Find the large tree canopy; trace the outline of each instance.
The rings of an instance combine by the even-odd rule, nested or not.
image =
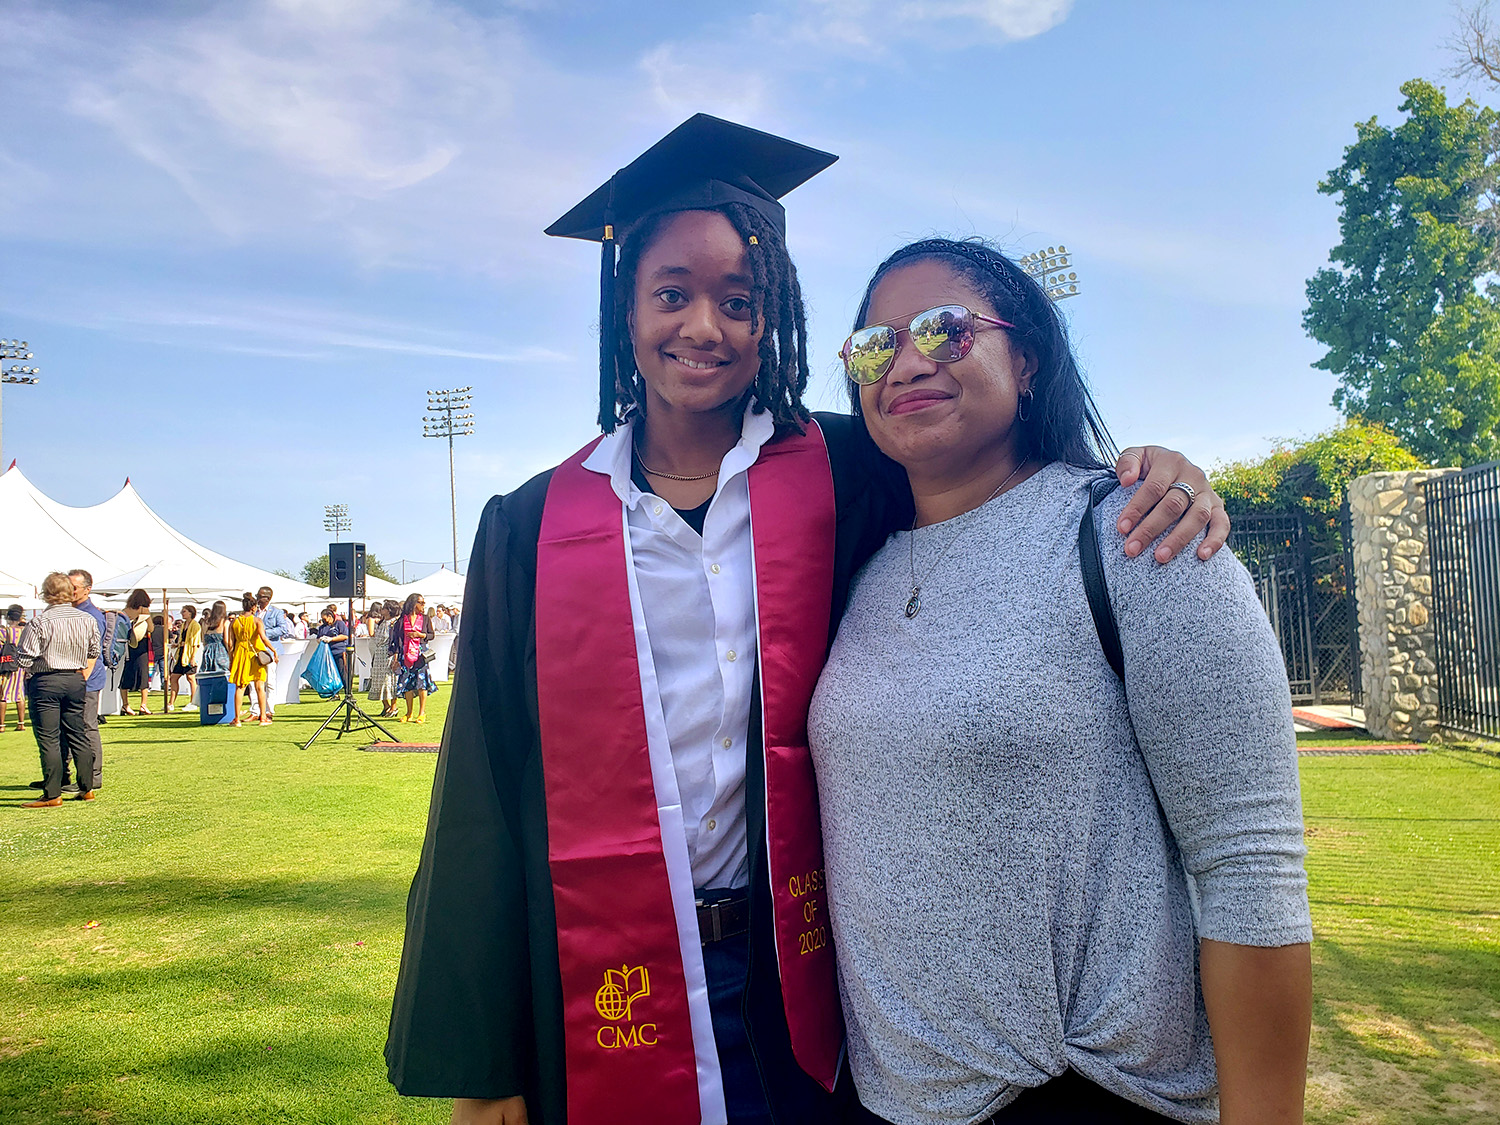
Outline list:
[[[1384,424],[1421,458],[1435,464],[1471,464],[1500,457],[1500,290],[1487,278],[1500,247],[1492,222],[1500,115],[1469,100],[1451,107],[1441,89],[1416,79],[1402,86],[1404,122],[1390,130],[1373,119],[1357,125],[1357,139],[1318,190],[1339,199],[1341,241],[1329,254],[1335,268],[1320,269],[1308,283],[1304,328],[1329,351],[1314,365],[1340,376],[1333,403],[1346,414]]]

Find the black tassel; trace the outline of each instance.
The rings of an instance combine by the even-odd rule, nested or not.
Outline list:
[[[616,247],[613,224],[613,183],[612,179],[603,232],[600,284],[599,356],[600,360],[599,381],[600,396],[598,420],[603,433],[613,433],[617,423],[616,370],[617,345],[615,327]]]

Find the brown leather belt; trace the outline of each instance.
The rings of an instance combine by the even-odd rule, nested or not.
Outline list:
[[[746,933],[749,927],[749,913],[748,892],[740,892],[733,897],[709,903],[697,899],[697,914],[700,938],[704,945]]]

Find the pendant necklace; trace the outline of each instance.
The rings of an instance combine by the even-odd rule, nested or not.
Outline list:
[[[926,571],[919,582],[916,575],[914,555],[914,546],[916,526],[915,518],[909,533],[909,557],[911,584],[910,596],[905,605],[905,615],[909,620],[917,615],[921,607],[921,587],[933,574],[951,546],[968,530],[967,525],[959,530],[944,546],[933,563]],[[974,510],[987,504],[999,495],[1029,462],[1029,458],[1022,461],[1004,481]]]

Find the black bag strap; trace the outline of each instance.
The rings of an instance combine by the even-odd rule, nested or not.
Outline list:
[[[1090,483],[1089,502],[1080,523],[1078,542],[1079,556],[1083,582],[1100,645],[1110,665],[1123,683],[1124,679],[1123,652],[1115,616],[1109,599],[1094,515],[1095,507],[1119,487],[1119,480],[1112,474]]]

